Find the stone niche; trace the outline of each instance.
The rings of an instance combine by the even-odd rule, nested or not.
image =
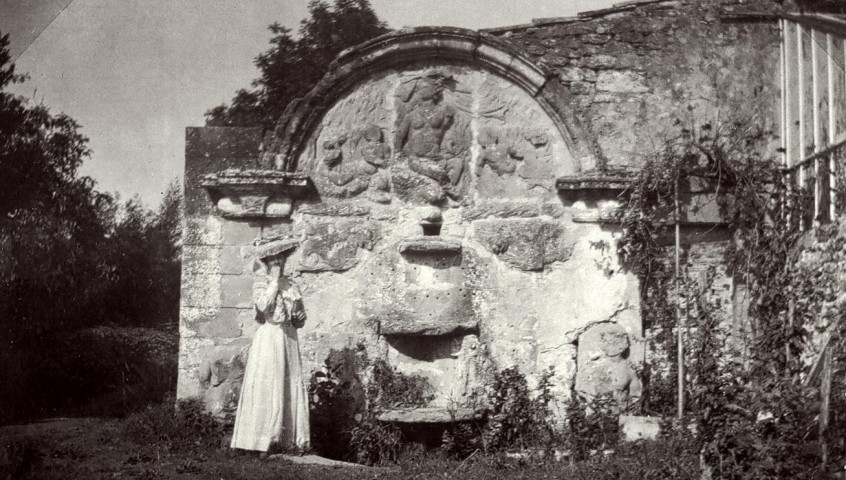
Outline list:
[[[439,423],[478,416],[475,395],[488,386],[491,372],[516,365],[533,386],[542,371],[552,366],[557,415],[574,388],[605,380],[580,368],[591,361],[598,372],[620,352],[594,358],[585,350],[599,325],[618,326],[629,345],[625,360],[636,367],[642,358],[638,287],[636,277],[622,271],[614,253],[619,227],[582,212],[610,207],[617,193],[594,200],[588,187],[599,187],[597,177],[582,172],[597,162],[558,82],[517,53],[477,32],[438,28],[400,31],[342,54],[331,73],[262,140],[250,129],[250,142],[233,140],[240,130],[195,129],[186,148],[186,184],[205,188],[202,200],[191,190],[187,201],[180,351],[179,397],[205,395],[209,402],[230,410],[243,353],[256,327],[250,297],[254,280],[247,269],[257,239],[292,238],[300,244],[287,260],[284,270],[301,289],[308,320],[298,334],[305,375],[320,369],[330,350],[364,344],[369,355],[382,357],[402,373],[426,375],[433,387],[434,399],[422,409],[385,412],[384,421]],[[214,139],[249,147],[245,153],[210,148]]]

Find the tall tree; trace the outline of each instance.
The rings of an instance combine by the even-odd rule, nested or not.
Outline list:
[[[332,5],[323,0],[312,0],[309,5],[310,18],[302,20],[299,39],[292,38],[290,29],[275,23],[269,26],[272,47],[254,60],[260,71],[260,77],[253,81],[251,90],[242,89],[237,92],[230,105],[219,105],[206,112],[207,126],[271,126],[291,101],[306,94],[327,71],[330,63],[342,50],[388,32],[387,25],[377,17],[368,0],[335,0]]]
[[[0,327],[7,333],[18,333],[47,328],[56,328],[84,317],[84,305],[96,295],[97,279],[106,274],[99,253],[99,247],[104,237],[101,218],[110,198],[95,192],[93,179],[77,176],[77,169],[88,155],[87,140],[79,131],[78,124],[68,116],[51,114],[44,105],[33,105],[30,101],[5,91],[9,86],[24,81],[26,76],[16,74],[8,52],[9,36],[0,36],[0,172],[0,244]]]
[[[88,154],[87,141],[76,122],[66,115],[50,113],[46,107],[7,92],[8,86],[25,80],[25,76],[16,74],[10,60],[7,35],[0,37],[0,173],[0,270],[0,347],[4,340],[19,342],[38,339],[48,331],[59,331],[106,323],[130,325],[148,325],[174,322],[178,316],[180,268],[181,190],[177,181],[171,184],[158,211],[151,211],[134,199],[121,205],[117,198],[96,191],[93,179],[78,175],[78,169]]]

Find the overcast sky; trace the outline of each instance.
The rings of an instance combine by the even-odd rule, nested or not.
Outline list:
[[[11,49],[18,73],[29,73],[31,80],[13,90],[76,118],[89,138],[93,156],[83,165],[82,173],[96,178],[100,191],[119,192],[124,199],[138,193],[148,206],[157,205],[167,184],[183,174],[185,126],[202,126],[206,109],[230,100],[237,89],[246,87],[258,74],[252,62],[255,56],[269,47],[267,25],[276,21],[295,30],[307,15],[307,0],[70,0],[0,0],[0,33],[11,33]],[[447,25],[474,29],[528,23],[532,18],[569,16],[581,11],[604,8],[619,0],[371,0],[376,13],[392,27],[431,25]]]

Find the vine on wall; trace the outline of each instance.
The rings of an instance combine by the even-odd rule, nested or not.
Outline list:
[[[674,383],[678,317],[675,306],[685,315],[686,423],[694,425],[704,467],[715,478],[807,478],[820,468],[821,460],[817,446],[816,393],[799,382],[816,334],[839,323],[846,297],[839,294],[846,278],[846,268],[840,258],[845,239],[819,243],[798,229],[800,214],[809,197],[799,189],[787,187],[772,148],[774,137],[750,120],[727,123],[695,123],[689,120],[676,122],[680,130],[648,161],[632,182],[620,216],[624,234],[617,248],[623,264],[641,279],[644,324],[655,331],[653,349],[665,353],[665,369],[654,369],[648,388],[646,411],[667,414],[678,395],[668,387]],[[723,260],[735,282],[744,285],[749,295],[749,323],[742,339],[732,338],[727,319],[720,318],[707,293],[715,275],[710,271],[697,282],[683,276],[676,291],[672,245],[677,199],[686,205],[695,194],[712,195],[728,237]],[[830,443],[831,459],[843,454],[843,446]],[[840,422],[842,415],[835,404],[833,422]],[[817,237],[827,236],[831,227],[818,230]]]

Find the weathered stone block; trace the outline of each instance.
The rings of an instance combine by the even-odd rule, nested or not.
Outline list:
[[[596,87],[598,91],[618,93],[642,93],[649,92],[650,90],[643,75],[639,73],[631,71],[625,71],[612,70],[600,72],[597,76]]]
[[[618,67],[618,61],[615,56],[599,54],[584,58],[581,63],[585,67],[602,70],[603,69],[612,69]]]
[[[209,193],[217,208],[217,213],[225,218],[283,218],[290,215],[294,198],[306,194],[309,185],[308,178],[301,174],[282,171],[250,168],[233,168],[205,175],[201,178],[200,183]]]
[[[412,204],[436,204],[442,202],[446,198],[446,194],[442,187],[434,180],[428,177],[416,174],[409,169],[399,166],[392,171],[392,178],[393,190],[399,199]]]
[[[217,274],[221,273],[221,268],[220,264],[221,256],[221,251],[220,247],[201,245],[184,245],[182,251],[182,272],[188,274]]]
[[[564,209],[560,202],[554,203],[543,203],[541,206],[541,215],[549,216],[555,218],[560,218],[564,213]]]
[[[224,348],[214,355],[207,358],[198,370],[198,378],[202,391],[206,409],[211,414],[221,419],[231,421],[236,413],[246,364],[248,351],[242,348],[233,355],[230,348]]]
[[[220,307],[190,307],[184,306],[180,308],[180,338],[197,337],[202,325],[209,321],[219,313]]]
[[[182,276],[181,305],[187,307],[217,307],[221,306],[221,275],[190,274],[184,273]]]
[[[252,309],[226,308],[221,308],[217,314],[210,317],[198,325],[198,333],[203,336],[210,338],[238,338],[241,334],[241,317],[245,312],[252,313]]]
[[[575,389],[581,394],[589,397],[609,393],[614,395],[617,401],[624,405],[639,399],[642,393],[642,384],[629,359],[630,338],[625,329],[615,323],[606,322],[592,325],[579,336],[578,341],[577,372]]]
[[[454,334],[474,330],[478,327],[478,321],[474,315],[471,297],[465,287],[461,285],[456,285],[447,287],[433,288],[418,287],[409,289],[400,301],[402,310],[397,310],[392,313],[380,317],[380,335],[443,335]]]
[[[298,206],[298,212],[304,214],[318,216],[367,216],[370,212],[370,206],[344,203],[338,204],[331,204],[319,203],[317,204],[305,204]]]
[[[177,387],[177,394],[178,398],[195,398],[200,394],[199,375],[198,369],[214,346],[213,340],[197,337],[182,337],[180,340],[179,363],[179,373]]]
[[[539,214],[539,205],[535,203],[501,202],[483,202],[467,207],[462,210],[462,219],[465,221],[470,221],[492,217],[493,218],[508,218],[512,217],[525,218],[537,217]]]
[[[590,95],[594,90],[594,84],[587,82],[572,82],[570,85],[570,90],[573,95]]]
[[[290,220],[284,219],[264,219],[261,223],[261,238],[274,238],[291,237],[295,235],[294,232],[293,224]]]
[[[300,247],[301,257],[299,268],[304,271],[343,271],[352,267],[358,262],[357,255],[359,247],[370,250],[378,239],[378,231],[376,225],[371,222],[349,220],[345,221],[310,224],[306,227],[306,238]]]
[[[470,408],[455,408],[451,409],[432,407],[425,407],[423,408],[416,408],[394,409],[385,411],[378,416],[378,420],[383,422],[420,424],[423,423],[444,423],[463,422],[482,419],[483,411],[475,411]]]
[[[596,71],[586,68],[574,67],[559,68],[559,79],[563,82],[569,83],[572,82],[596,82]]]
[[[615,34],[615,39],[620,42],[626,43],[641,44],[644,40],[644,35],[643,33],[631,30],[627,30]]]
[[[403,240],[398,244],[398,250],[402,253],[408,252],[421,253],[430,253],[457,254],[461,252],[462,246],[459,240],[445,238],[437,236],[426,236]]]
[[[184,232],[184,245],[220,245],[222,240],[222,220],[215,215],[201,215],[197,216],[187,216]]]
[[[661,430],[661,423],[662,419],[658,417],[641,416],[621,415],[619,419],[620,428],[624,441],[630,442],[638,440],[658,440]]]
[[[253,278],[249,275],[224,275],[221,280],[222,298],[221,306],[225,307],[240,308],[253,308],[252,294]]]
[[[228,196],[222,197],[217,201],[216,205],[218,213],[225,218],[243,218],[266,217],[286,217],[290,215],[293,201],[290,197],[282,196],[278,196],[270,198],[262,195],[242,195],[240,196]]]
[[[607,34],[587,34],[580,37],[581,41],[587,44],[601,45],[606,43],[610,40],[611,36]]]
[[[222,245],[233,246],[237,246],[252,245],[255,239],[261,237],[261,229],[262,223],[258,221],[230,220],[224,220],[222,226]]]
[[[219,262],[220,272],[225,275],[238,275],[250,272],[249,265],[249,259],[244,257],[246,247],[232,246],[225,246],[220,248],[219,253]],[[251,247],[248,251],[253,251]]]
[[[517,268],[525,270],[542,270],[545,266],[557,261],[563,261],[568,258],[572,249],[566,235],[566,230],[561,224],[542,220],[489,220],[479,221],[474,224],[475,237],[479,242],[505,262]]]

